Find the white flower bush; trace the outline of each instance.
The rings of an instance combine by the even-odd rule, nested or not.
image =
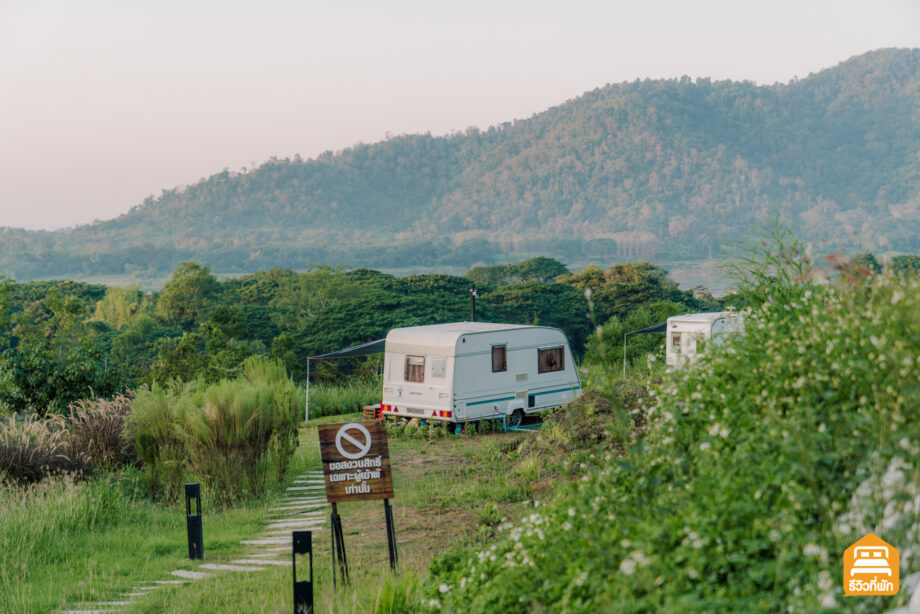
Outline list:
[[[870,530],[904,552],[901,577],[920,570],[918,518],[920,510],[920,283],[886,274],[865,277],[839,262],[836,269],[819,272],[791,247],[774,263],[790,270],[755,271],[745,290],[752,304],[746,316],[745,333],[712,350],[693,367],[669,374],[649,399],[647,431],[622,457],[598,457],[583,481],[568,483],[557,497],[514,526],[504,537],[480,553],[453,552],[435,563],[425,600],[436,598],[451,612],[841,612],[855,604],[842,598],[841,561],[844,550]],[[873,612],[906,605],[908,592],[874,599],[868,606]],[[442,595],[437,588],[441,582],[457,587]]]

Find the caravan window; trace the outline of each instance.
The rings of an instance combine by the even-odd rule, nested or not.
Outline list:
[[[672,348],[675,353],[681,353],[681,335],[678,331],[678,333],[672,333]]]
[[[431,374],[433,378],[446,378],[446,358],[442,356],[432,356],[432,363]]]
[[[542,349],[538,349],[538,373],[552,372],[564,370],[564,349],[562,345],[557,347]]]
[[[405,375],[405,381],[410,382],[416,382],[420,383],[424,381],[425,357],[421,356],[406,356]]]
[[[492,372],[502,372],[507,371],[507,345],[497,345],[492,347]]]

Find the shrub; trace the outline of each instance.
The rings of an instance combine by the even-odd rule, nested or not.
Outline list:
[[[360,412],[363,406],[379,403],[381,399],[382,385],[379,378],[354,378],[343,384],[331,384],[319,383],[310,385],[309,398],[309,417],[313,419],[326,416],[338,415],[356,412]]]
[[[132,411],[131,399],[125,396],[118,396],[111,400],[99,399],[82,400],[70,406],[70,413],[65,425],[71,449],[84,457],[92,468],[117,468],[137,461],[133,442],[125,433],[126,416]]]
[[[34,415],[18,423],[14,418],[0,419],[0,481],[9,481],[22,484],[38,481],[50,475],[63,472],[81,472],[85,467],[84,457],[72,453],[68,435],[60,418],[44,419]]]
[[[275,459],[276,477],[280,482],[286,473],[298,445],[300,410],[304,405],[305,399],[299,393],[282,363],[276,360],[267,360],[261,357],[251,357],[244,362],[243,367],[244,375],[250,384],[264,384],[272,387],[275,397],[276,411],[273,433],[271,439],[271,449]]]
[[[155,383],[151,388],[142,388],[136,392],[133,404],[133,411],[127,418],[127,434],[134,441],[137,455],[144,467],[147,485],[154,500],[162,493],[168,500],[180,496],[185,476],[184,463],[186,455],[183,435],[180,399],[189,394],[198,386],[195,382],[181,386],[175,384],[167,390]]]
[[[209,384],[199,381],[164,389],[155,384],[152,388],[138,391],[134,402],[135,410],[131,416],[130,429],[155,498],[162,491],[167,498],[179,497],[186,474],[196,475],[213,493],[214,499],[224,504],[239,500],[247,490],[256,495],[263,491],[270,459],[274,459],[279,481],[283,478],[297,444],[297,408],[299,404],[295,387],[278,363],[251,359],[245,363],[246,377]]]
[[[194,399],[185,414],[186,442],[191,470],[202,478],[212,487],[217,501],[228,502],[239,499],[242,494],[244,475],[247,479],[252,493],[260,493],[265,485],[266,457],[275,422],[275,406],[274,391],[267,385],[253,385],[241,380],[224,380],[203,390],[199,399]]]
[[[607,457],[553,501],[507,529],[506,537],[482,551],[435,564],[425,600],[435,609],[470,612],[595,611],[644,612],[843,611],[840,559],[845,548],[871,529],[901,550],[902,577],[919,570],[913,498],[920,484],[920,387],[920,282],[884,274],[868,277],[839,257],[831,270],[816,270],[801,247],[785,246],[773,253],[770,267],[755,268],[747,283],[753,308],[746,318],[746,333],[711,351],[694,366],[668,375],[648,406],[649,428],[623,459]],[[879,611],[907,603],[904,590],[898,597],[876,598],[866,610]]]

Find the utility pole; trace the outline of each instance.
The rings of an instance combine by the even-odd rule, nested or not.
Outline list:
[[[476,322],[476,298],[479,296],[474,286],[470,286],[470,304],[471,322]]]

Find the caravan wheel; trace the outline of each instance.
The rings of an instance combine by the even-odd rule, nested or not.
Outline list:
[[[506,425],[509,427],[520,427],[523,422],[523,412],[521,409],[517,409],[512,412],[512,414],[506,418]]]

